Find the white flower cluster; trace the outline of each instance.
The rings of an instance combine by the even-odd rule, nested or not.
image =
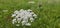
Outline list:
[[[15,11],[13,15],[12,13],[12,17],[15,17],[12,21],[13,24],[18,23],[22,23],[22,27],[24,25],[29,26],[32,24],[28,21],[30,20],[32,22],[35,20],[33,19],[38,17],[37,16],[34,12],[31,11],[33,10],[27,9],[29,10],[25,10],[21,9],[21,10],[18,11],[18,10]],[[19,24],[15,25],[18,26],[19,26]]]

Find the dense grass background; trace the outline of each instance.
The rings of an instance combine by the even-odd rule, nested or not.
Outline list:
[[[0,28],[60,28],[60,4],[59,3],[60,3],[60,0],[32,0],[35,1],[35,4],[30,4],[27,2],[31,0],[0,0]],[[38,18],[32,23],[32,25],[28,27],[28,26],[21,26],[21,25],[18,27],[12,24],[11,22],[12,22],[12,20],[13,18],[11,16],[15,10],[20,10],[22,8],[27,10],[27,9],[30,9],[33,10],[38,15]],[[9,10],[7,12],[5,12],[3,10]],[[39,6],[41,6],[40,8]],[[40,3],[41,3],[41,4]],[[40,4],[40,5],[39,4]]]

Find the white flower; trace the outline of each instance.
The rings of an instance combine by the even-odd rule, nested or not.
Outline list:
[[[17,9],[14,13],[17,14],[19,13]]]
[[[26,21],[22,21],[22,26],[26,24],[27,22]]]
[[[20,12],[24,11],[25,10],[21,9]]]
[[[22,19],[23,18],[17,18],[17,22],[20,23]]]
[[[32,18],[30,18],[30,21],[33,22],[35,20]]]
[[[33,10],[28,9],[27,11],[29,11],[29,12]]]
[[[16,26],[21,26],[18,24],[16,24]]]
[[[16,16],[16,14],[14,14],[10,17],[12,17]]]
[[[30,26],[31,26],[31,22],[30,24],[28,20],[30,20],[32,23],[34,20],[33,16],[34,17],[38,17],[37,16],[34,12],[31,12],[33,11],[29,9],[27,10],[20,9],[22,10],[18,11],[16,10],[12,16],[13,17],[14,17],[16,18],[12,20],[13,25],[15,23],[20,23],[21,22],[23,27],[23,25]],[[20,26],[18,24],[15,26]],[[16,14],[17,14],[17,15],[16,16]]]
[[[31,23],[27,23],[24,25],[28,26],[31,26]]]
[[[16,23],[16,19],[13,19],[12,22],[13,24]]]

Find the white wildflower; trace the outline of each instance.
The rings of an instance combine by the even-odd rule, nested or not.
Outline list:
[[[22,26],[26,24],[27,22],[26,21],[22,21]]]
[[[13,14],[12,17],[16,16],[16,14]]]
[[[18,14],[19,12],[17,9],[14,13],[14,14]]]
[[[16,24],[16,26],[21,26],[18,24]]]
[[[30,21],[33,22],[35,20],[32,18],[30,18]]]
[[[23,25],[30,26],[31,26],[31,22],[30,24],[28,20],[30,20],[32,23],[34,20],[33,16],[34,17],[38,17],[37,16],[34,12],[31,12],[33,11],[29,9],[27,10],[20,9],[22,10],[18,11],[17,10],[13,13],[15,14],[11,14],[13,15],[11,16],[16,18],[12,20],[13,25],[15,23],[20,23],[21,22],[23,27]],[[19,26],[19,24],[16,24],[16,26]]]
[[[24,11],[25,10],[21,9],[20,12]]]
[[[31,26],[31,23],[27,23],[24,25],[28,26]]]
[[[16,19],[13,19],[12,22],[13,24],[16,23]]]
[[[33,10],[28,9],[27,11],[29,11],[29,12]]]

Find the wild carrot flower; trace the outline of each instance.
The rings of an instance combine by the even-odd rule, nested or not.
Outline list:
[[[13,15],[12,13],[12,17],[14,17],[13,21],[12,19],[12,24],[18,23],[22,23],[22,26],[27,25],[25,26],[30,26],[32,24],[28,21],[31,20],[29,21],[34,22],[34,19],[36,17],[38,16],[33,12],[31,11],[33,10],[27,9],[29,10],[25,10],[21,9],[20,11],[16,10],[14,13]],[[16,24],[16,26],[19,26],[19,24]],[[33,18],[33,17],[34,17],[34,18]]]

